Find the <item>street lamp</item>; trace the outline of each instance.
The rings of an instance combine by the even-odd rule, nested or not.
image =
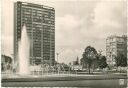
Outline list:
[[[58,69],[57,70],[59,75],[59,68],[58,59],[59,53],[56,53],[57,57],[57,65]]]
[[[62,49],[61,51],[56,53],[57,57],[57,63],[59,60],[59,56],[63,51]]]
[[[60,58],[58,58],[60,53],[61,53],[63,52],[57,53],[59,52],[56,53],[57,57],[57,61],[59,64],[58,59]],[[58,70],[58,75],[60,71],[59,72],[60,68],[60,66],[61,65],[57,64]]]
[[[12,68],[11,69],[13,73],[13,71],[15,62],[14,64],[14,54],[11,54],[12,58],[12,65],[11,63]]]
[[[59,53],[56,53],[57,57],[57,61],[58,63],[58,59]]]

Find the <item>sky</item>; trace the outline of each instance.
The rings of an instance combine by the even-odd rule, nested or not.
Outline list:
[[[97,51],[102,50],[103,55],[105,55],[105,40],[108,36],[113,35],[119,35],[119,36],[123,35],[127,33],[127,29],[126,10],[126,0],[18,0],[21,1],[30,2],[34,3],[39,4],[50,6],[55,8],[55,54],[59,52],[58,60],[59,62],[68,63],[72,61],[76,60],[77,57],[81,58],[85,48],[89,45],[94,47]],[[2,27],[1,34],[1,42],[2,46],[1,50],[3,54],[11,56],[13,53],[13,3],[17,1],[15,0],[2,0],[1,7],[2,7],[1,12],[1,29]]]

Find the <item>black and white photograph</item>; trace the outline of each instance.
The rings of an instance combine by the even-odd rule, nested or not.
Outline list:
[[[77,88],[81,87],[86,88],[127,88],[128,79],[127,74],[128,69],[127,62],[127,48],[128,44],[127,31],[127,4],[127,0],[1,0],[1,35],[1,87],[11,87],[13,88],[24,87],[28,88],[33,87],[46,87],[53,88],[51,87],[64,88],[70,88],[74,87]]]

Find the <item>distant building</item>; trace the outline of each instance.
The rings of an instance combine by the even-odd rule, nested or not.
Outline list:
[[[36,64],[46,63],[52,65],[54,64],[55,58],[55,10],[54,8],[42,5],[35,4],[23,2],[22,2],[19,1],[14,4],[14,56],[15,62],[17,62],[18,54],[18,42],[20,41],[21,37],[21,30],[24,24],[25,24],[27,29],[27,33],[29,37],[30,41],[30,63],[31,65]]]
[[[121,36],[117,36],[113,35],[114,36],[109,36],[106,40],[106,50],[107,64],[111,66],[114,66],[115,64],[115,59],[114,58],[119,54],[123,54],[126,58],[127,56],[127,36],[125,35]]]
[[[71,65],[79,65],[79,59],[78,56],[76,60],[71,62]]]
[[[76,60],[71,62],[70,64],[71,70],[82,70],[82,65],[80,65],[79,60],[78,56]]]

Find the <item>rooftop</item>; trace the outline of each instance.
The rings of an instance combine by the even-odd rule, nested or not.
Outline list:
[[[49,6],[38,4],[26,2],[25,2],[18,1],[14,3],[22,3],[22,4],[30,6],[39,8],[43,8],[47,9],[54,10],[54,8]]]
[[[127,38],[127,35],[118,36],[116,35],[110,35],[112,36],[108,36],[107,39],[114,38]]]

